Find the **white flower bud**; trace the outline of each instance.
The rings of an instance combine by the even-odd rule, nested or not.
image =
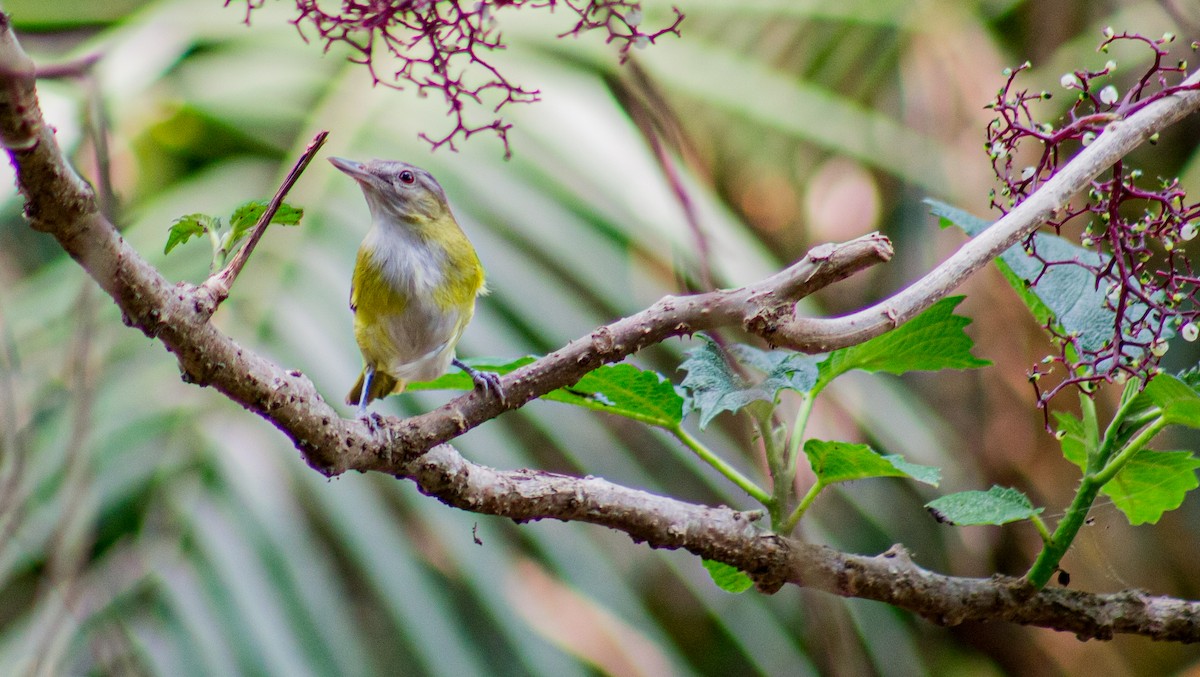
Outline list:
[[[1181,334],[1184,339],[1189,342],[1194,342],[1198,338],[1200,338],[1200,328],[1193,322],[1189,322],[1181,328]]]
[[[1022,170],[1021,177],[1022,180],[1027,180],[1032,179],[1036,172],[1036,169],[1032,166],[1027,166]]]
[[[1102,89],[1099,96],[1101,102],[1107,105],[1113,105],[1119,100],[1119,94],[1117,89],[1115,86],[1110,84]]]
[[[1078,88],[1079,86],[1079,81],[1077,77],[1074,73],[1067,73],[1062,76],[1060,80],[1061,86],[1067,89]]]
[[[1089,146],[1095,139],[1097,135],[1093,132],[1089,131],[1084,133],[1081,139],[1082,146]]]
[[[645,49],[649,45],[650,41],[648,36],[644,35],[637,35],[632,42],[634,48],[639,49]]]
[[[625,17],[625,23],[631,27],[635,27],[641,24],[643,20],[643,14],[641,10],[635,8],[628,12]]]
[[[1156,357],[1161,358],[1166,354],[1169,348],[1169,344],[1165,340],[1159,339],[1153,342],[1150,347],[1151,353]]]
[[[1179,236],[1182,241],[1190,241],[1196,237],[1197,233],[1197,227],[1192,223],[1188,223],[1180,228]]]

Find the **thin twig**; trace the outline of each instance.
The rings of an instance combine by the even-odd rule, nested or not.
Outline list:
[[[36,79],[59,79],[81,77],[89,75],[92,69],[102,57],[102,53],[91,53],[82,57],[69,61],[56,64],[38,65],[36,71]]]
[[[315,135],[291,169],[259,219],[249,237],[237,253],[222,270],[209,277],[201,286],[211,293],[211,314],[228,296],[232,286],[273,218],[281,206],[287,194],[325,142],[328,136],[329,131],[322,131]]]

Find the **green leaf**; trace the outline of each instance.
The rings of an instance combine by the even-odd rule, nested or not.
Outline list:
[[[929,502],[925,506],[939,522],[961,526],[980,525],[999,525],[1016,521],[1029,519],[1042,512],[1044,508],[1034,508],[1028,497],[1016,489],[994,486],[987,491],[966,491],[948,495]]]
[[[1057,265],[1046,269],[1042,261],[1027,254],[1022,245],[1016,245],[1003,252],[995,262],[1041,324],[1053,323],[1065,334],[1078,334],[1081,348],[1091,351],[1102,350],[1114,335],[1115,313],[1106,307],[1106,290],[1096,285],[1096,277],[1083,267]],[[1101,268],[1109,259],[1060,237],[1045,233],[1038,233],[1034,236],[1036,249],[1043,260],[1080,262]],[[958,208],[927,198],[933,214],[941,218],[943,227],[955,224],[973,238],[992,224]],[[1130,302],[1126,311],[1129,316],[1138,317],[1149,311],[1144,304]],[[1130,358],[1141,357],[1146,349],[1130,346],[1125,353]],[[1164,337],[1169,338],[1174,332],[1168,329]],[[1106,366],[1101,362],[1096,368],[1102,369]]]
[[[1083,422],[1078,417],[1066,412],[1054,412],[1054,417],[1057,423],[1057,431],[1064,458],[1079,467],[1081,471],[1086,472],[1087,456],[1087,444],[1085,440]]]
[[[561,402],[637,420],[647,424],[665,428],[673,428],[682,422],[684,400],[674,385],[661,374],[624,363],[603,366],[587,374],[576,385],[547,393],[542,399]],[[462,371],[454,370],[432,381],[410,383],[407,390],[471,390],[475,386],[470,377]],[[505,362],[489,358],[463,359],[465,363],[477,369],[504,375],[537,359],[532,355]]]
[[[822,483],[826,485],[841,482],[879,477],[906,477],[936,486],[940,480],[940,472],[938,468],[910,463],[897,455],[882,456],[864,444],[808,439],[804,445],[804,451],[814,472]]]
[[[470,376],[462,371],[455,369],[435,379],[423,382],[412,382],[407,385],[406,390],[472,390],[475,386]],[[535,361],[538,357],[529,355],[507,361],[503,361],[496,358],[461,358],[463,362],[477,370],[491,372],[503,375]]]
[[[755,401],[774,402],[782,390],[808,391],[815,380],[815,357],[796,353],[766,352],[747,346],[736,346],[730,349],[730,355],[741,363],[767,373],[759,382],[750,382],[735,372],[726,360],[721,348],[714,341],[702,335],[703,344],[687,352],[688,357],[679,368],[688,372],[681,385],[690,395],[688,411],[700,411],[700,428],[705,428],[714,416],[724,411],[736,412]]]
[[[815,383],[818,375],[817,364],[821,356],[808,355],[789,351],[764,351],[745,344],[734,344],[729,347],[729,352],[739,363],[751,367],[765,375],[759,387],[771,394],[773,399],[784,389],[805,392],[809,391]]]
[[[1132,525],[1157,522],[1164,512],[1178,508],[1188,491],[1200,486],[1194,471],[1200,467],[1200,463],[1190,451],[1174,451],[1166,452],[1142,449],[1130,458],[1112,480],[1100,488],[1126,516]],[[1070,414],[1055,412],[1064,456],[1082,470],[1086,470],[1087,455],[1082,421]],[[1159,398],[1172,408],[1180,406],[1173,396],[1182,395],[1172,383],[1152,389],[1148,388],[1138,397]],[[1151,385],[1161,379],[1166,380],[1161,376],[1154,379]]]
[[[886,460],[898,471],[912,479],[935,487],[939,486],[941,478],[941,469],[934,466],[928,466],[909,462],[901,456],[896,454],[881,456]]]
[[[640,369],[630,364],[607,365],[588,373],[573,387],[555,390],[542,399],[557,401],[638,420],[647,424],[665,428],[675,427],[682,422],[684,399],[673,384],[664,376],[656,372]]]
[[[177,246],[185,243],[193,237],[202,235],[213,229],[220,229],[220,219],[201,213],[193,213],[176,219],[170,227],[167,240],[164,249],[164,254],[168,254]]]
[[[732,566],[715,560],[703,559],[703,565],[716,585],[724,591],[735,594],[740,594],[752,588],[754,584],[751,578],[743,572]]]
[[[1195,472],[1200,466],[1200,461],[1189,451],[1158,451],[1142,449],[1129,459],[1119,473],[1100,490],[1112,500],[1114,505],[1125,514],[1131,525],[1157,522],[1164,512],[1178,508],[1188,492],[1200,485]]]
[[[1152,406],[1160,409],[1162,417],[1170,423],[1196,428],[1200,428],[1200,394],[1184,381],[1168,374],[1160,374],[1152,379],[1138,396],[1132,406],[1137,410],[1144,410]]]
[[[236,208],[230,218],[231,235],[229,241],[235,242],[246,234],[254,226],[265,211],[269,203],[269,200],[257,200],[244,203]],[[273,216],[270,223],[288,226],[293,226],[298,224],[303,215],[303,209],[283,203]]]
[[[974,357],[970,352],[973,343],[963,330],[972,320],[954,314],[953,310],[965,297],[958,296],[943,299],[910,321],[891,331],[861,344],[832,352],[819,366],[819,376],[815,390],[819,390],[841,374],[856,369],[872,372],[883,371],[898,374],[914,371],[975,368],[990,365],[989,361]]]

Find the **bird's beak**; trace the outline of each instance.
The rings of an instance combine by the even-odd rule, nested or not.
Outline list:
[[[371,181],[372,175],[366,171],[363,163],[338,157],[330,157],[329,160],[337,169],[358,181]]]

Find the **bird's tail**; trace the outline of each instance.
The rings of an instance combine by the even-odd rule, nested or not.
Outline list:
[[[372,379],[367,395],[367,403],[390,395],[402,392],[406,386],[404,382],[388,374],[377,370]],[[365,369],[360,375],[346,397],[346,404],[351,405],[358,405],[361,395],[365,373]]]

